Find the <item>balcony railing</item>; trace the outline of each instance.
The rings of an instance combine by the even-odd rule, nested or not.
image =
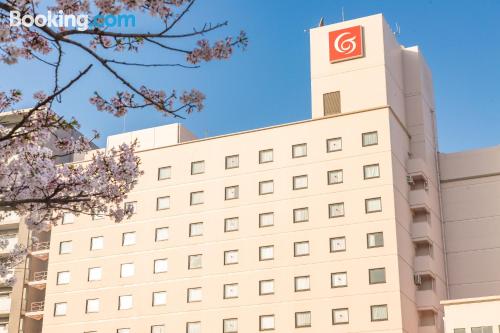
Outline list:
[[[41,301],[37,302],[32,302],[30,306],[30,312],[36,312],[43,311],[44,309],[44,301]]]
[[[46,241],[47,242],[42,242],[34,243],[31,247],[32,252],[34,252],[44,250],[48,250],[50,246],[50,242]]]
[[[32,281],[39,281],[46,280],[47,278],[47,271],[38,271],[40,272],[36,272],[33,274],[33,278]]]

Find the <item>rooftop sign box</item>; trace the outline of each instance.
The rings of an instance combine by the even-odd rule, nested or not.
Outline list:
[[[364,56],[363,33],[362,26],[360,25],[338,30],[336,30],[329,32],[329,53],[330,63],[333,63],[362,57]]]

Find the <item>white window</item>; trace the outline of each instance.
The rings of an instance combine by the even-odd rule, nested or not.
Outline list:
[[[302,175],[298,176],[294,176],[293,179],[293,189],[296,190],[300,189],[304,189],[308,187],[308,176],[306,175]]]
[[[363,167],[364,179],[367,179],[376,178],[380,177],[379,164],[375,164],[371,165],[366,165]]]
[[[163,197],[158,197],[157,200],[157,210],[162,210],[169,209],[170,207],[170,198],[169,196],[165,196]]]
[[[168,259],[156,259],[158,260],[154,260],[154,273],[160,273],[167,272],[168,270]]]
[[[270,260],[274,259],[274,246],[272,245],[268,245],[270,246],[261,246],[259,249],[259,260],[261,261]]]
[[[307,327],[311,327],[311,313],[310,311],[306,311],[304,312],[296,312],[295,315],[295,326],[296,328]]]
[[[127,232],[122,234],[122,246],[127,246],[134,245],[136,242],[136,233],[134,232]]]
[[[294,278],[294,282],[295,290],[296,292],[301,291],[306,291],[310,290],[310,277],[308,276],[299,276]]]
[[[188,302],[198,302],[202,301],[202,288],[200,287],[196,287],[198,288],[189,288],[187,291],[187,298]]]
[[[266,149],[268,150],[263,150],[259,151],[259,162],[260,164],[264,163],[268,163],[273,161],[273,149]]]
[[[86,304],[86,313],[95,313],[99,312],[100,308],[100,299],[87,299]]]
[[[273,180],[269,180],[267,181],[263,181],[259,182],[259,194],[261,195],[270,194],[274,192],[274,184]]]
[[[380,247],[384,246],[384,243],[383,232],[377,232],[375,233],[371,233],[367,234],[367,247],[370,248]]]
[[[233,217],[231,218],[226,218],[224,221],[224,231],[227,232],[238,231],[239,229],[239,218],[237,217]]]
[[[72,252],[72,241],[61,241],[59,247],[59,254],[68,254]]]
[[[238,331],[238,320],[235,318],[231,318],[229,319],[223,319],[223,333],[237,333]]]
[[[224,263],[225,265],[236,264],[238,263],[238,250],[230,250],[224,252]]]
[[[202,268],[202,255],[200,254],[196,254],[198,255],[190,255],[188,258],[188,269],[197,269]]]
[[[62,224],[73,224],[75,220],[75,215],[73,213],[69,212],[65,212],[64,214],[63,212]]]
[[[493,327],[491,326],[482,326],[480,327],[472,327],[471,329],[471,333],[493,333]],[[465,328],[464,331],[465,333]]]
[[[377,145],[378,143],[378,132],[374,131],[375,132],[371,132],[363,133],[362,136],[362,146],[366,146]]]
[[[165,325],[152,325],[151,328],[151,333],[166,333],[166,330]]]
[[[346,238],[344,237],[336,237],[334,238],[330,238],[330,252],[339,252],[346,251]]]
[[[92,215],[92,220],[99,220],[104,219],[105,215],[97,212],[93,212]]]
[[[167,295],[166,291],[159,291],[157,292],[153,292],[153,306],[165,305],[167,301]]]
[[[346,308],[342,308],[344,309],[334,309],[332,310],[333,324],[345,324],[349,323],[349,310]]]
[[[205,172],[205,162],[203,161],[196,161],[191,163],[191,174],[193,175],[197,174],[201,174]]]
[[[343,170],[339,169],[340,170],[336,170],[328,171],[328,185],[337,184],[343,183]]]
[[[340,151],[342,150],[342,138],[338,137],[339,138],[332,138],[327,140],[327,152],[331,152]]]
[[[55,303],[54,306],[54,316],[65,316],[67,312],[67,308],[68,306],[66,302],[61,302],[59,303]]]
[[[369,282],[370,284],[374,284],[385,283],[386,281],[386,273],[385,268],[376,268],[374,269],[369,269]]]
[[[163,227],[159,228],[156,228],[155,231],[155,240],[156,242],[160,241],[164,241],[169,239],[169,228],[167,227]]]
[[[371,320],[374,321],[381,321],[388,320],[388,312],[387,305],[375,305],[371,306]]]
[[[302,144],[293,145],[292,148],[292,158],[296,158],[303,157],[307,156],[307,145],[306,143],[302,143]]]
[[[274,330],[275,326],[275,319],[274,315],[263,315],[259,317],[260,325],[260,331],[273,330]]]
[[[102,268],[100,267],[92,267],[88,269],[88,281],[100,281],[102,278]]]
[[[187,323],[186,324],[186,333],[201,333],[201,322],[189,322]]]
[[[259,294],[262,295],[266,295],[273,294],[274,292],[274,280],[263,280],[259,281]]]
[[[171,177],[171,167],[169,166],[165,166],[167,167],[160,167],[158,170],[158,180],[170,179]]]
[[[119,328],[121,329],[117,329],[117,333],[128,333],[132,332],[130,330],[130,328]]]
[[[239,295],[239,285],[236,283],[232,283],[234,284],[225,284],[224,287],[224,299],[235,298],[237,298]]]
[[[204,192],[202,191],[198,191],[196,192],[191,192],[190,197],[190,205],[196,205],[203,204],[204,202]]]
[[[329,217],[332,218],[340,217],[344,216],[344,203],[342,202],[340,203],[334,203],[329,205]]]
[[[293,210],[293,219],[294,223],[307,222],[309,219],[308,208],[306,207],[302,207],[304,208],[298,208]]]
[[[103,249],[104,243],[104,238],[103,236],[99,236],[97,237],[92,237],[91,240],[91,250],[98,250]]]
[[[225,165],[226,169],[238,168],[239,166],[239,155],[234,155],[230,156],[226,156],[225,161]]]
[[[68,271],[57,272],[57,285],[61,285],[68,284],[70,281],[70,272]]]
[[[303,241],[301,242],[295,242],[294,245],[294,256],[298,257],[299,256],[305,256],[309,255],[310,251],[309,242],[307,241]]]
[[[259,214],[259,227],[266,227],[273,226],[274,224],[274,214],[273,212],[269,212],[267,213],[263,213]]]
[[[128,214],[129,213],[133,214],[137,213],[137,207],[138,205],[136,201],[132,201],[130,202],[126,202],[124,205],[125,212]]]
[[[229,200],[236,199],[239,197],[239,186],[237,185],[235,186],[230,186],[225,188],[225,200]]]
[[[347,272],[337,272],[331,274],[331,287],[334,288],[343,287],[347,287]]]
[[[378,198],[374,198],[366,199],[365,201],[365,205],[366,213],[380,212],[382,209],[381,199],[380,197]]]
[[[190,237],[201,236],[203,235],[203,222],[198,222],[194,223],[191,223],[189,226],[189,235]]]
[[[121,295],[123,296],[119,296],[119,304],[118,308],[119,310],[123,310],[132,309],[133,305],[133,299],[132,295]]]
[[[134,263],[123,263],[125,264],[121,264],[120,277],[124,278],[134,276],[135,272],[135,267]]]

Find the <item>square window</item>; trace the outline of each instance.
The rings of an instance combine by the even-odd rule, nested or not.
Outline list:
[[[295,242],[294,245],[294,255],[295,257],[302,256],[306,256],[310,254],[310,252],[309,241],[303,241],[299,242]]]
[[[308,176],[306,175],[301,175],[299,176],[294,176],[293,179],[293,188],[294,190],[305,189],[308,187]]]
[[[231,218],[226,218],[224,221],[224,231],[227,232],[238,231],[239,229],[239,218],[237,217],[233,217]]]
[[[365,209],[366,213],[382,212],[381,198],[379,196],[378,198],[374,198],[366,199],[365,202]]]
[[[205,172],[205,162],[203,161],[196,161],[191,163],[191,175],[201,174]]]
[[[273,245],[269,245],[267,246],[263,246],[259,247],[259,260],[262,261],[269,260],[273,260],[274,258],[274,247]]]
[[[298,276],[294,278],[294,287],[296,292],[303,291],[309,291],[310,289],[310,276]]]
[[[375,305],[371,306],[371,320],[374,321],[381,321],[388,320],[388,312],[387,305]]]
[[[337,272],[331,274],[331,286],[332,288],[347,287],[348,284],[347,279],[347,272]]]
[[[136,242],[136,233],[134,232],[127,232],[122,234],[122,246],[127,246],[134,245]]]
[[[160,167],[158,170],[158,180],[170,179],[171,177],[171,167],[169,166],[165,166],[167,167]]]
[[[340,324],[345,324],[349,323],[349,312],[347,308],[343,308],[341,309],[333,309],[332,312],[333,325]]]
[[[340,170],[336,170],[328,171],[327,176],[329,185],[343,183],[343,170],[339,169]]]
[[[226,156],[225,161],[225,165],[226,169],[231,169],[240,167],[239,166],[239,155],[233,155],[231,156]]]
[[[263,150],[259,151],[259,162],[260,164],[272,162],[273,160],[273,149],[265,149],[267,150]]]
[[[267,213],[263,213],[259,214],[259,228],[272,226],[274,225],[274,214],[273,212],[269,212]]]
[[[302,208],[298,208],[293,210],[293,219],[294,223],[306,222],[309,220],[308,207],[304,207]]]
[[[201,333],[201,322],[197,321],[199,322],[190,322],[186,323],[186,333]]]
[[[260,331],[274,330],[275,326],[275,319],[274,315],[261,315],[259,318],[259,325]]]
[[[118,308],[119,310],[123,310],[132,309],[133,305],[133,299],[132,295],[121,295],[123,296],[119,296],[119,303]]]
[[[230,250],[224,252],[224,264],[226,265],[237,264],[238,262],[238,250]]]
[[[369,282],[370,284],[374,284],[385,283],[386,281],[386,275],[385,268],[376,268],[374,269],[369,269]]]
[[[156,242],[168,240],[169,238],[169,227],[161,227],[155,229],[155,240]]]
[[[190,255],[188,258],[188,269],[197,269],[202,268],[202,255],[200,254],[196,254],[198,255]]]
[[[204,202],[204,192],[202,191],[198,191],[196,192],[192,192],[190,195],[190,205],[196,205],[203,204]]]
[[[433,247],[431,243],[429,241],[426,240],[424,241],[415,242],[414,244],[415,248],[415,256],[433,256]]]
[[[102,268],[100,267],[92,267],[88,269],[88,281],[100,281],[102,278]]]
[[[380,176],[379,164],[373,164],[371,165],[367,165],[363,166],[363,169],[364,179],[369,179],[381,177]]]
[[[72,241],[61,241],[59,245],[59,254],[68,254],[72,252]]]
[[[100,308],[100,299],[87,299],[86,304],[86,313],[95,313],[99,312]]]
[[[334,238],[330,238],[330,252],[341,252],[346,251],[346,238],[344,237],[336,237]]]
[[[237,298],[239,295],[239,286],[237,283],[234,283],[230,284],[226,284],[225,283],[223,292],[224,298],[224,299]]]
[[[91,250],[98,250],[103,249],[104,243],[104,237],[102,236],[98,236],[96,237],[92,237],[91,240]]]
[[[307,156],[307,144],[305,143],[301,143],[303,144],[297,144],[292,146],[292,158],[298,158]]]
[[[126,202],[124,205],[124,209],[127,215],[128,214],[136,214],[138,206],[137,201],[132,201],[130,202]]]
[[[195,223],[191,223],[189,226],[189,237],[203,236],[203,222],[197,222]]]
[[[64,316],[67,314],[67,310],[68,306],[66,302],[61,302],[59,303],[55,303],[54,306],[54,316]]]
[[[455,328],[453,331],[453,333],[466,333],[466,329],[464,328]]]
[[[342,202],[340,203],[335,203],[329,204],[329,217],[332,218],[343,217],[344,215],[344,203]]]
[[[331,152],[340,151],[342,150],[342,138],[338,137],[336,138],[332,138],[327,140],[327,152]]]
[[[166,272],[168,271],[168,259],[156,259],[158,260],[154,260],[154,274]]]
[[[152,304],[153,306],[157,306],[166,305],[167,299],[167,292],[165,291],[156,291],[158,292],[153,292],[152,300]]]
[[[151,328],[151,333],[166,333],[166,330],[165,325],[152,325]]]
[[[362,135],[362,145],[363,147],[367,146],[376,145],[378,144],[378,132],[376,131],[372,131],[374,132],[370,132],[364,133]]]
[[[295,315],[295,327],[298,328],[307,327],[311,327],[311,313],[310,311],[306,311],[304,312],[296,312]]]
[[[120,275],[121,278],[125,278],[134,276],[135,272],[135,267],[134,263],[123,263],[125,264],[121,264]]]
[[[130,328],[119,328],[121,329],[117,329],[117,333],[128,333],[132,332],[130,330]]]
[[[259,295],[267,295],[274,294],[274,280],[270,279],[272,280],[263,280],[259,281]]]
[[[273,180],[269,180],[267,181],[263,181],[259,182],[259,195],[261,195],[272,194],[274,191],[274,184]]]
[[[70,280],[70,272],[68,271],[57,272],[57,285],[60,285],[69,284]],[[45,278],[43,279],[46,279],[46,275]]]
[[[170,209],[170,198],[169,196],[166,196],[162,197],[158,197],[157,200],[157,210],[163,210]]]
[[[63,225],[68,224],[73,224],[75,220],[75,215],[73,213],[69,212],[64,212],[66,213],[63,213],[62,223]]]
[[[223,333],[237,333],[238,331],[238,320],[235,318],[231,318],[229,319],[223,319]]]
[[[235,186],[230,186],[225,188],[225,200],[229,200],[238,199],[239,197],[239,186],[237,185]]]
[[[367,248],[371,248],[382,247],[384,246],[384,241],[383,232],[374,232],[376,233],[371,233],[367,234]]]
[[[198,302],[202,301],[202,288],[200,287],[196,287],[198,288],[189,288],[187,291],[187,299],[188,303],[194,302]]]

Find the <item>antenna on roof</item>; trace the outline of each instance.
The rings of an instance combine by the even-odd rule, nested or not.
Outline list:
[[[396,21],[395,25],[396,27],[396,31],[394,33],[395,36],[399,36],[401,33],[400,26]]]
[[[345,21],[344,11],[344,7],[341,7],[341,9],[342,21]]]
[[[319,23],[318,22],[318,27],[320,27],[324,26],[324,17],[321,17]]]

